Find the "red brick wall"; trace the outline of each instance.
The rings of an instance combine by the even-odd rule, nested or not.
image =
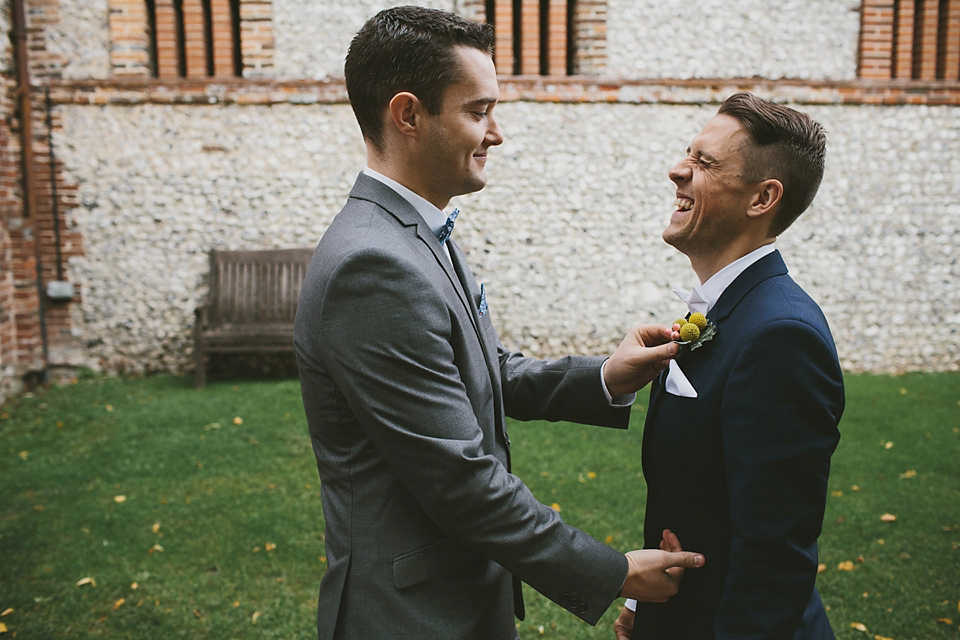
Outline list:
[[[960,0],[948,0],[944,3],[928,0],[918,3],[913,0],[862,0],[859,72],[861,78],[887,80],[891,79],[942,80],[952,82],[960,81]]]
[[[11,215],[22,209],[19,184],[20,174],[18,168],[19,146],[11,126],[15,105],[13,98],[14,83],[12,78],[0,75],[0,403],[13,383],[11,377],[18,372],[17,326],[15,321],[12,246],[8,230]]]
[[[515,71],[522,75],[565,76],[568,71],[568,5],[575,1],[572,25],[574,39],[573,74],[595,74],[604,71],[606,63],[606,34],[607,0],[525,0],[520,15],[515,15],[513,0],[492,0],[493,15],[489,17],[496,27],[496,64],[499,75],[513,75]],[[485,0],[466,0],[462,12],[466,17],[482,20],[488,17]],[[546,36],[546,63],[541,66],[541,41]],[[520,42],[514,43],[514,24],[519,21]],[[540,18],[542,10],[546,13],[546,32],[542,33]],[[520,61],[519,70],[515,64],[518,56]]]
[[[35,194],[32,211],[24,190],[23,157],[21,146],[23,121],[16,91],[18,78],[13,75],[3,77],[3,91],[0,100],[0,239],[0,366],[12,368],[14,377],[24,377],[44,370],[46,365],[41,327],[41,303],[43,305],[51,364],[57,364],[58,354],[72,346],[70,308],[71,301],[51,301],[40,295],[41,284],[62,278],[69,279],[66,261],[83,250],[79,234],[69,228],[70,209],[76,206],[76,186],[65,181],[60,163],[54,157],[52,176],[45,93],[36,87],[56,83],[61,76],[63,56],[46,51],[44,30],[59,21],[59,0],[32,0],[28,5],[25,18],[32,90],[32,141]],[[60,127],[58,113],[53,106],[50,121],[55,133]],[[58,272],[58,234],[62,272]],[[9,386],[10,380],[0,380],[0,387]],[[38,283],[38,260],[42,267],[41,277]]]
[[[230,0],[211,0],[209,15],[205,14],[201,0],[182,0],[182,35],[179,28],[175,0],[155,0],[156,58],[154,71],[150,66],[151,45],[149,33],[149,19],[145,0],[110,0],[111,61],[115,76],[149,76],[154,72],[160,78],[180,78],[182,71],[186,78],[227,77],[236,75],[235,62],[236,46]],[[246,77],[266,76],[272,74],[274,43],[272,5],[271,0],[239,0],[241,74]],[[211,41],[207,42],[208,27],[211,34]]]

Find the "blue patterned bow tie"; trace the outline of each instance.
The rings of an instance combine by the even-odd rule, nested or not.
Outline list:
[[[448,216],[444,225],[437,237],[442,246],[449,238],[453,230],[456,218],[459,214],[459,209],[455,208],[452,213]]]

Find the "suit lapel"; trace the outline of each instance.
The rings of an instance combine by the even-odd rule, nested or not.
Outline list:
[[[720,298],[707,315],[708,319],[719,322],[726,318],[749,292],[761,282],[771,277],[787,274],[788,271],[779,251],[775,251],[760,259],[750,266],[733,281],[724,291]]]
[[[377,180],[361,173],[358,178],[351,192],[350,197],[369,201],[377,205],[394,218],[403,226],[410,228],[431,253],[436,263],[446,275],[471,319],[474,329],[480,338],[480,332],[476,316],[471,307],[469,295],[436,237],[421,216],[411,204],[391,188]]]

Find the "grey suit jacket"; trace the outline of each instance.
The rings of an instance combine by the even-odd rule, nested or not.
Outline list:
[[[522,419],[566,420],[625,429],[630,410],[610,408],[605,399],[598,374],[603,358],[570,357],[543,362],[505,351],[498,341],[489,312],[479,314],[480,292],[459,248],[451,241],[452,266],[435,236],[412,206],[390,188],[361,173],[346,204],[321,239],[302,287],[296,322],[295,339],[303,400],[321,481],[328,569],[320,584],[318,620],[319,638],[501,639],[517,637],[513,615],[524,616],[518,578],[593,625],[622,588],[627,564],[623,555],[564,523],[555,511],[539,503],[521,481],[510,473],[510,453],[504,415]]]

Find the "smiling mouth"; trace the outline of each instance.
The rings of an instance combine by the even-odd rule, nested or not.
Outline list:
[[[694,201],[683,197],[678,197],[675,202],[676,207],[680,211],[688,211],[692,209],[694,205]]]

